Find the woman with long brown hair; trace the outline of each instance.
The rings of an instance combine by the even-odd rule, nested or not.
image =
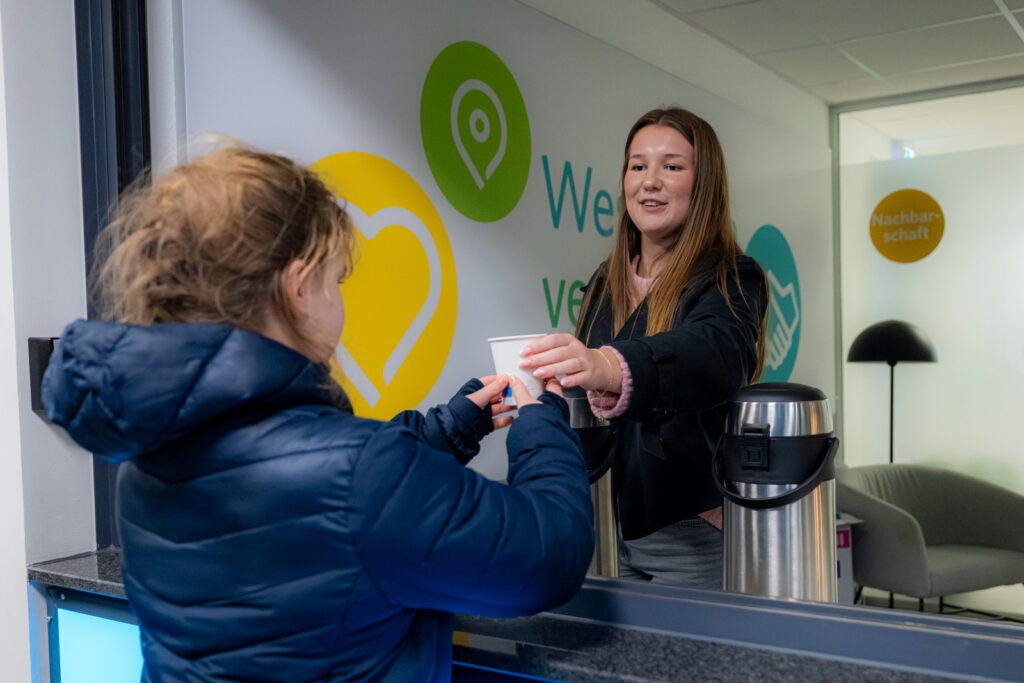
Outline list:
[[[761,267],[741,251],[732,232],[725,158],[711,125],[689,111],[673,108],[651,110],[634,123],[626,139],[622,179],[623,207],[610,256],[597,268],[588,285],[575,335],[548,335],[525,349],[522,365],[541,377],[561,376],[562,385],[586,388],[594,414],[612,419],[614,459],[612,469],[620,537],[620,576],[706,587],[722,587],[721,497],[710,474],[713,449],[724,427],[726,401],[733,392],[757,378],[764,356],[763,332],[766,320],[768,290]]]

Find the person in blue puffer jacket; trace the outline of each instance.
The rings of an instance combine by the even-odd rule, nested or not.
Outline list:
[[[328,365],[340,336],[344,317],[339,284],[351,271],[355,229],[332,193],[313,173],[289,159],[236,145],[199,157],[130,192],[103,238],[110,246],[96,281],[108,319],[74,321],[65,329],[44,378],[44,403],[50,419],[91,452],[120,463],[117,502],[126,594],[140,625],[145,681],[442,681],[451,678],[452,612],[511,617],[541,611],[567,601],[581,585],[593,551],[592,510],[581,449],[555,381],[535,400],[517,380],[502,377],[468,381],[449,403],[421,414],[410,410],[387,422],[356,417]],[[509,424],[507,486],[464,467],[488,431]],[[518,402],[518,417],[505,416],[499,399],[509,382]]]

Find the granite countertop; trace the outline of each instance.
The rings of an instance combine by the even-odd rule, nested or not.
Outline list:
[[[28,579],[37,583],[121,598],[126,598],[121,573],[121,559],[119,550],[111,548],[29,565]]]
[[[660,587],[605,579],[588,579],[580,593],[563,607],[539,615],[509,619],[495,619],[469,615],[455,615],[455,661],[557,680],[583,683],[621,681],[779,681],[810,680],[920,683],[945,679],[1015,680],[1001,672],[1024,670],[1024,632],[977,626],[960,635],[947,626],[948,618],[934,624],[928,615],[913,616],[811,603],[790,603],[754,596]],[[119,551],[111,549],[30,565],[27,579],[43,585],[123,598]]]
[[[463,645],[457,635],[454,656],[457,661],[561,681],[580,683],[608,683],[624,681],[709,681],[758,683],[804,681],[903,683],[928,683],[947,679],[928,675],[698,639],[654,631],[619,627],[546,614],[501,620],[458,614],[454,627],[466,634]]]

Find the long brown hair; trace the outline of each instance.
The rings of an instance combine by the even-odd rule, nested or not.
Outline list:
[[[285,299],[281,278],[287,266],[298,258],[305,262],[304,278],[338,257],[345,259],[345,276],[351,271],[355,229],[331,191],[313,172],[288,158],[235,144],[212,152],[174,168],[152,182],[143,177],[122,197],[116,219],[102,232],[97,244],[97,270],[93,275],[92,292],[101,316],[141,325],[176,322],[220,322],[251,331],[260,331],[270,306],[275,309],[299,340],[308,341],[298,326],[296,315]]]
[[[634,123],[626,138],[620,186],[620,192],[629,166],[630,148],[636,133],[649,126],[664,126],[676,130],[692,145],[694,152],[694,179],[688,214],[664,258],[665,265],[646,296],[647,314],[645,336],[671,330],[682,292],[701,274],[712,268],[728,306],[732,307],[727,285],[730,277],[737,277],[737,257],[743,253],[733,234],[726,166],[723,151],[714,129],[705,121],[691,112],[678,108],[650,110]],[[618,332],[631,314],[636,296],[632,274],[632,262],[640,253],[641,233],[632,220],[624,202],[610,254],[601,267],[604,283],[602,288],[589,288],[582,304],[577,331],[579,336],[591,305],[600,300],[596,289],[606,290],[611,303],[614,331]],[[763,365],[765,352],[764,340],[767,315],[762,317],[757,346],[758,364],[752,379],[758,376]]]

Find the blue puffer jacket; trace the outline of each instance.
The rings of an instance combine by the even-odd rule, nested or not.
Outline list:
[[[582,582],[593,547],[591,505],[579,442],[568,425],[565,401],[550,393],[521,410],[508,434],[509,485],[493,482],[462,466],[476,451],[479,439],[491,429],[490,416],[463,396],[481,385],[470,381],[450,403],[423,414],[408,412],[387,423],[358,418],[336,407],[337,389],[322,366],[265,337],[216,324],[174,324],[143,327],[81,320],[66,328],[44,379],[44,402],[49,416],[87,450],[123,463],[117,485],[125,588],[141,627],[146,681],[428,681],[449,679],[452,644],[451,612],[513,617],[552,607],[568,599]]]

